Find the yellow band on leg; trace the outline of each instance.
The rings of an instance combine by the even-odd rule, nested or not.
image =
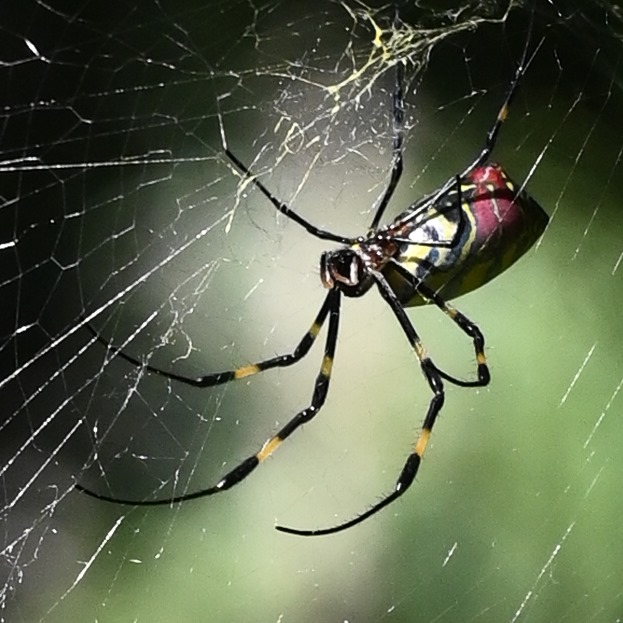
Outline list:
[[[259,462],[263,461],[271,455],[279,446],[283,440],[277,436],[274,436],[264,443],[261,450],[255,455]]]
[[[424,453],[430,437],[431,431],[427,429],[422,429],[419,437],[414,445],[414,452],[420,457],[422,457]]]

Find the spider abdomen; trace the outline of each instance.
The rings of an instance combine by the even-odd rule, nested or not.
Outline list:
[[[415,205],[410,211],[418,211],[417,225],[409,229],[408,212],[396,219],[396,223],[401,223],[401,240],[408,239],[414,243],[403,242],[395,259],[418,280],[448,300],[469,292],[487,283],[511,266],[533,245],[543,232],[548,222],[548,216],[537,202],[510,179],[499,164],[490,163],[475,169],[433,202],[425,206]],[[392,265],[386,266],[386,276],[402,303],[409,307],[428,303]]]

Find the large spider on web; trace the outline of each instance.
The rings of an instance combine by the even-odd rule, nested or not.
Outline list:
[[[341,296],[360,297],[374,287],[393,312],[417,358],[422,372],[433,394],[418,437],[412,446],[393,490],[360,515],[332,527],[317,529],[301,529],[277,526],[278,531],[304,536],[333,534],[359,524],[402,496],[414,481],[436,420],[444,403],[444,381],[462,387],[480,387],[489,384],[490,376],[484,352],[484,337],[476,325],[450,304],[449,300],[480,287],[504,271],[527,251],[544,231],[549,218],[539,204],[508,176],[502,167],[490,159],[522,77],[527,69],[531,26],[522,57],[509,86],[505,98],[478,154],[461,172],[452,176],[437,190],[419,199],[387,225],[379,225],[401,178],[403,170],[404,116],[404,61],[395,60],[396,76],[390,111],[392,124],[392,164],[387,187],[379,200],[367,233],[353,238],[335,234],[313,225],[279,199],[225,145],[225,154],[246,179],[261,193],[276,210],[305,229],[311,236],[341,245],[336,249],[324,252],[320,259],[320,279],[328,291],[312,324],[292,352],[230,370],[191,377],[149,365],[113,346],[88,325],[97,340],[126,361],[156,375],[197,388],[207,388],[245,378],[273,368],[291,366],[305,357],[324,326],[328,322],[323,356],[309,406],[297,413],[254,454],[245,459],[210,487],[161,499],[128,500],[98,493],[77,484],[75,488],[97,499],[121,504],[141,506],[168,505],[205,497],[229,489],[242,481],[302,425],[310,421],[321,411],[328,394],[338,334]],[[478,378],[468,381],[455,378],[438,367],[428,355],[404,308],[432,303],[445,313],[473,342]]]

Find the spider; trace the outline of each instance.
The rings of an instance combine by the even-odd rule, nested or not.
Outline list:
[[[121,504],[141,506],[167,505],[205,497],[227,490],[244,480],[302,425],[312,420],[321,410],[327,397],[338,334],[341,297],[360,297],[375,287],[395,316],[415,354],[432,395],[419,435],[412,445],[393,490],[364,512],[338,525],[320,529],[304,529],[276,526],[278,531],[303,536],[334,534],[359,524],[402,496],[414,481],[435,423],[444,403],[444,381],[462,387],[481,387],[489,384],[490,376],[484,352],[484,336],[476,325],[447,301],[487,283],[520,258],[542,234],[549,219],[540,205],[509,177],[500,165],[490,161],[498,136],[527,65],[528,36],[522,58],[511,81],[504,101],[478,155],[462,172],[449,178],[438,190],[419,199],[387,225],[379,225],[401,178],[403,169],[404,113],[404,62],[396,60],[396,75],[391,107],[392,123],[392,164],[387,187],[379,200],[367,234],[353,238],[337,235],[313,225],[280,200],[225,145],[225,154],[240,172],[279,212],[317,238],[339,244],[339,248],[324,252],[320,259],[320,279],[328,291],[311,326],[292,352],[231,370],[191,377],[149,365],[113,346],[87,325],[97,340],[126,361],[156,375],[197,388],[212,387],[248,377],[270,369],[291,366],[306,356],[324,325],[328,322],[323,356],[309,406],[296,414],[254,454],[244,460],[211,487],[162,499],[127,500],[97,493],[77,484],[78,490],[97,499]],[[433,304],[445,313],[473,342],[477,371],[475,380],[459,380],[439,368],[428,355],[413,324],[405,312],[405,307]]]

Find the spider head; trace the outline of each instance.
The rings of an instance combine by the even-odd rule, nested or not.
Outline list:
[[[320,264],[320,274],[323,285],[328,289],[339,288],[346,296],[355,297],[363,295],[370,287],[371,279],[362,256],[355,250],[349,247],[325,252],[321,255]]]

